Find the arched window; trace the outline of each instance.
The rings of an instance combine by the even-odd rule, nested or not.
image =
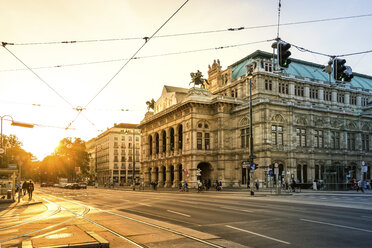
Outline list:
[[[162,143],[163,149],[162,147],[162,152],[166,152],[166,132],[167,131],[163,130],[162,135]]]
[[[159,135],[157,132],[155,136],[156,138],[156,142],[155,140],[156,144],[156,154],[160,153],[159,152]]]
[[[182,149],[183,141],[183,126],[181,125],[179,125],[178,130],[178,148],[181,149]]]
[[[153,144],[152,140],[152,136],[150,135],[149,135],[149,154],[152,155],[152,142]]]
[[[170,148],[173,152],[174,148],[174,130],[172,127],[170,130]]]

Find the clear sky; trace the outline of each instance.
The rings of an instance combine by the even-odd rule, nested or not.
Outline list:
[[[6,48],[0,47],[0,115],[11,115],[15,121],[38,124],[34,129],[11,127],[9,120],[3,123],[3,134],[17,134],[25,150],[33,153],[39,159],[49,155],[64,137],[78,137],[89,140],[116,123],[139,123],[147,110],[146,100],[159,99],[163,85],[189,87],[190,73],[199,69],[207,77],[208,65],[218,58],[224,68],[258,49],[271,52],[271,42],[173,55],[152,57],[148,56],[228,46],[277,38],[277,27],[256,28],[232,32],[209,32],[204,34],[163,37],[150,40],[136,56],[142,58],[130,61],[102,92],[95,98],[72,124],[70,130],[63,129],[76,118],[78,113],[74,108],[85,107],[103,87],[127,61],[122,59],[130,58],[143,44],[143,39],[123,39],[150,37],[186,0],[14,0],[10,1],[0,0],[0,41],[18,44],[5,47],[31,68],[53,67],[33,70],[44,82],[28,70],[13,70],[26,68]],[[277,24],[278,16],[278,0],[190,0],[160,31],[157,35],[181,34],[193,32],[223,30],[230,28],[247,27]],[[365,17],[315,23],[280,26],[280,38],[307,49],[328,54],[341,54],[372,50],[372,16]],[[282,0],[280,19],[281,24],[330,18],[372,14],[372,0]],[[372,53],[345,58],[355,72],[372,75]],[[292,57],[325,65],[328,61],[327,57],[301,52],[292,47]],[[83,41],[104,39],[120,39],[115,41],[63,44],[62,41]],[[120,60],[112,62],[56,67],[60,65],[86,63],[108,60]],[[58,44],[19,45],[21,43],[43,43],[54,41]]]

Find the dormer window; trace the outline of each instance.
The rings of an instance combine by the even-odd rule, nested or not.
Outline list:
[[[273,71],[273,67],[271,63],[265,62],[264,65],[264,70],[268,72],[272,72]]]

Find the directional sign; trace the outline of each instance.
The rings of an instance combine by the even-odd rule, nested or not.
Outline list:
[[[273,175],[274,174],[273,170],[269,170],[269,175]]]
[[[256,168],[257,168],[255,163],[252,163],[250,166],[251,170],[256,170]]]

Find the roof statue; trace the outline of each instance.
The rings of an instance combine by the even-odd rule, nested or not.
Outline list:
[[[190,73],[191,78],[192,80],[189,85],[192,83],[194,83],[194,88],[195,86],[196,85],[201,85],[201,88],[205,88],[207,83],[209,86],[209,83],[207,79],[204,79],[202,74],[198,69],[196,73]]]
[[[148,112],[151,108],[152,109],[154,110],[155,104],[155,102],[153,98],[149,101],[146,101]]]

